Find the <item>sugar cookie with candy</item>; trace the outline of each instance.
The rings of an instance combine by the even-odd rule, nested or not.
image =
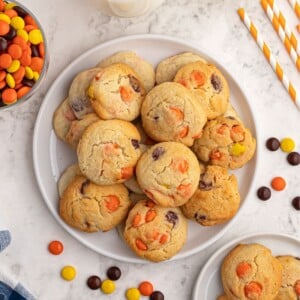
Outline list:
[[[187,64],[198,61],[206,62],[206,60],[200,56],[194,53],[188,52],[183,52],[170,57],[168,57],[160,62],[157,66],[156,71],[156,83],[159,84],[164,82],[168,82],[173,81],[174,78],[176,74],[179,69]]]
[[[176,254],[183,246],[187,237],[187,221],[181,212],[179,208],[166,208],[156,205],[152,200],[141,200],[131,209],[127,218],[124,233],[124,238],[130,247],[138,256],[156,262],[167,260]]]
[[[173,141],[180,142],[188,146],[192,146],[195,139],[200,137],[202,133],[202,130],[207,120],[206,114],[195,98],[192,92],[177,83],[171,82],[165,82],[152,89],[146,96],[141,108],[142,125],[146,132],[153,140],[162,142],[167,141]]]
[[[219,117],[215,119],[207,122],[203,130],[203,135],[198,139],[194,141],[193,150],[201,161],[211,164],[221,166],[232,169],[236,169],[241,167],[247,163],[254,156],[256,145],[256,141],[249,130],[242,123],[235,119],[228,117]]]
[[[247,300],[251,299],[264,300],[270,300],[275,298],[278,293],[282,280],[282,267],[278,259],[272,256],[271,250],[260,244],[241,244],[238,245],[230,251],[223,261],[221,269],[221,277],[224,290],[228,298],[234,300]]]
[[[141,154],[140,147],[140,137],[139,133],[134,125],[128,122],[120,120],[100,120],[90,125],[84,132],[79,142],[77,149],[77,154],[79,167],[82,173],[93,182],[100,185],[109,185],[117,183],[121,183],[131,178],[136,164]]]
[[[174,81],[179,83],[189,89],[193,91],[198,101],[204,109],[207,115],[208,119],[213,119],[220,115],[224,114],[227,109],[228,104],[229,100],[229,89],[228,84],[225,78],[222,74],[217,68],[217,67],[211,64],[199,61],[191,63],[184,66],[177,72]]]
[[[148,92],[154,87],[155,81],[155,75],[153,66],[148,62],[142,58],[138,56],[135,52],[131,51],[123,51],[114,54],[106,58],[99,63],[96,67],[106,67],[112,64],[119,63],[125,64],[131,67],[137,74],[141,80],[145,88],[146,92]]]
[[[159,143],[153,146],[144,153],[139,160],[136,167],[136,173],[138,182],[144,193],[157,204],[166,207],[173,207],[180,206],[187,202],[193,195],[197,188],[200,176],[200,167],[197,159],[193,152],[187,147],[180,143],[172,142],[165,142],[163,143]]]
[[[191,219],[204,226],[210,226],[220,224],[225,222],[232,218],[236,213],[240,204],[240,198],[236,176],[233,174],[228,174],[227,169],[219,166],[213,166],[209,165],[202,168],[198,188],[194,194],[181,208],[183,213],[187,218]]]
[[[274,300],[296,300],[300,299],[300,258],[295,257],[288,255],[286,256],[278,256],[277,258],[281,264],[283,268],[282,273],[282,283],[277,296]]]
[[[143,85],[140,79],[133,69],[127,65],[118,63],[118,64],[109,65],[96,74],[90,85],[88,93],[92,106],[101,119],[107,120],[112,119],[119,119],[128,121],[132,121],[139,116],[142,102],[144,100],[145,90]]]
[[[100,186],[93,183],[84,176],[77,176],[68,186],[63,193],[60,199],[59,206],[59,214],[66,223],[73,227],[85,232],[107,231],[118,225],[127,215],[131,202],[128,196],[128,192],[124,185],[120,184],[117,184],[109,186]]]

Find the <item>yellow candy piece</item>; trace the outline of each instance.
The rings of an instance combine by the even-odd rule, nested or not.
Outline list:
[[[33,79],[34,75],[34,73],[32,69],[30,67],[26,66],[25,69],[25,77],[28,79]]]
[[[18,60],[13,60],[10,66],[6,69],[8,71],[6,72],[12,73],[16,72],[20,67],[20,61]]]
[[[4,21],[9,24],[11,23],[11,20],[8,15],[4,14],[5,13],[0,13],[0,20]]]
[[[28,33],[23,29],[18,29],[17,32],[17,36],[20,36],[21,37],[27,42],[29,39]]]
[[[282,139],[280,143],[280,147],[282,151],[287,152],[291,152],[293,151],[295,147],[295,143],[294,140],[288,137],[283,139]]]
[[[12,8],[17,5],[15,4],[17,3],[10,2],[12,3],[8,3],[6,4],[4,9],[7,10]]]
[[[6,81],[7,85],[11,88],[14,88],[15,86],[15,82],[14,78],[11,74],[7,73],[6,77]]]
[[[24,28],[25,24],[24,20],[22,20],[24,19],[18,16],[16,16],[12,18],[11,21],[11,26],[17,30],[22,29]]]
[[[243,154],[246,150],[246,146],[242,144],[237,142],[238,143],[233,143],[231,147],[230,148],[230,154],[234,156],[239,156]]]
[[[88,89],[88,92],[87,93],[90,98],[94,98],[94,89],[91,84]]]
[[[43,43],[43,37],[41,31],[38,29],[34,29],[29,32],[29,40],[32,44],[36,45],[41,43],[42,41]]]
[[[34,81],[38,81],[38,80],[40,76],[38,72],[33,72],[33,79]]]
[[[102,281],[101,288],[102,292],[106,294],[110,294],[114,292],[116,288],[115,285],[115,283],[111,280],[107,280],[109,279]]]
[[[72,266],[66,266],[62,268],[61,273],[62,278],[67,281],[72,281],[76,276],[76,269]]]
[[[140,291],[136,288],[129,288],[128,290],[127,288],[126,295],[126,299],[129,300],[139,300],[140,298]]]

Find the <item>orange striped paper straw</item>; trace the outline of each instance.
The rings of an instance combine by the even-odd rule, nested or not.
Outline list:
[[[300,3],[296,0],[288,0],[294,11],[298,18],[300,18]]]
[[[284,30],[280,24],[278,19],[274,14],[272,10],[267,1],[268,0],[261,0],[261,4],[264,10],[267,15],[273,26],[273,27],[279,36],[292,60],[296,67],[297,67],[298,71],[300,71],[300,58],[293,47],[291,43]]]
[[[238,13],[241,19],[249,31],[266,58],[279,79],[289,94],[292,100],[296,105],[299,110],[300,106],[299,93],[295,89],[293,84],[289,80],[285,74],[282,68],[278,62],[268,46],[264,41],[261,35],[243,8],[238,9]]]
[[[268,3],[272,9],[274,14],[277,18],[280,24],[284,30],[291,43],[293,47],[296,51],[299,56],[300,54],[300,47],[297,39],[295,35],[290,28],[287,22],[286,23],[286,19],[282,13],[279,9],[275,1],[276,0],[267,0]]]

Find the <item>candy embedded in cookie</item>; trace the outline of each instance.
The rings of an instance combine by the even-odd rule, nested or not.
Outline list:
[[[92,124],[85,130],[77,148],[78,163],[81,171],[84,175],[96,184],[107,185],[124,182],[133,176],[135,166],[141,154],[139,146],[140,140],[140,136],[135,126],[128,122],[120,120],[111,120],[103,121],[101,120]]]
[[[124,238],[133,251],[139,256],[155,262],[166,260],[175,255],[182,247],[186,241],[187,233],[187,221],[178,208],[164,208],[155,204],[152,200],[140,200],[130,211],[126,223],[124,234]]]
[[[188,146],[192,146],[195,139],[200,137],[202,134],[202,130],[207,120],[206,114],[195,98],[192,92],[177,83],[171,82],[167,82],[159,85],[152,89],[147,95],[142,105],[141,113],[143,126],[146,132],[153,140],[162,142],[167,141],[173,141],[180,142]]]
[[[136,169],[137,180],[144,193],[151,199],[158,204],[165,207],[174,207],[182,205],[190,199],[196,190],[198,185],[200,174],[200,167],[197,159],[193,152],[187,147],[180,143],[172,142],[165,142],[154,145],[143,154],[139,160]]]
[[[138,117],[140,113],[141,105],[145,95],[145,89],[140,79],[133,69],[127,65],[123,64],[114,64],[102,69],[97,73],[92,81],[88,90],[88,93],[92,106],[101,119],[107,120],[112,119],[117,119],[131,121]]]

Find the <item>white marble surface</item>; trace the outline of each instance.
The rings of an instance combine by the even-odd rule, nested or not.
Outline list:
[[[142,280],[151,280],[157,289],[162,290],[166,299],[186,300],[191,299],[193,286],[200,269],[213,252],[226,242],[237,236],[248,233],[267,231],[287,233],[300,238],[300,213],[291,207],[291,199],[300,194],[300,177],[299,166],[293,168],[287,164],[284,153],[280,151],[273,153],[267,151],[264,146],[265,140],[271,136],[283,137],[288,136],[295,138],[298,152],[300,148],[300,114],[281,85],[236,14],[236,8],[240,5],[245,5],[250,15],[259,27],[289,75],[299,87],[300,81],[296,70],[262,10],[258,0],[244,1],[220,0],[166,0],[162,6],[149,15],[130,19],[122,19],[105,15],[100,10],[99,0],[51,0],[23,0],[22,2],[38,15],[46,33],[51,57],[50,66],[47,76],[40,93],[29,102],[15,109],[0,113],[0,156],[2,160],[0,172],[0,229],[7,228],[11,231],[13,240],[10,246],[0,254],[0,270],[26,285],[38,299],[46,300],[117,299],[124,299],[124,290],[130,286],[135,286]],[[257,121],[259,160],[253,193],[249,195],[247,206],[235,224],[220,240],[205,251],[183,260],[158,264],[126,264],[97,254],[83,246],[62,229],[50,214],[41,196],[34,176],[32,157],[32,137],[35,119],[44,95],[53,81],[72,60],[85,51],[102,42],[117,37],[137,33],[152,33],[170,35],[194,42],[204,48],[228,68],[238,78],[248,97]],[[90,291],[85,284],[86,278],[91,274],[98,274],[104,278],[106,269],[112,265],[118,265],[123,271],[122,279],[117,282],[117,291],[110,296],[103,296],[100,291]],[[274,175],[281,175],[287,179],[287,189],[281,192],[274,192],[270,201],[262,202],[256,198],[255,189],[261,185],[268,185]],[[71,264],[77,267],[78,277],[72,282],[66,282],[60,279],[59,274],[60,268],[66,264]],[[56,257],[49,254],[47,250],[48,242],[54,239],[62,240],[66,248],[62,256]],[[286,0],[280,0],[279,4],[287,15],[293,27],[298,23]]]

